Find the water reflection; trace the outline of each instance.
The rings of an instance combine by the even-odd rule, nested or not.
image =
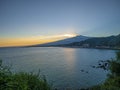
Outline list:
[[[65,59],[64,58],[66,65],[65,70],[66,68],[64,75],[65,73],[64,78],[66,78],[70,81],[65,83],[67,85],[65,86],[70,86],[70,83],[72,83],[74,79],[73,75],[74,77],[75,73],[75,70],[76,72],[75,67],[75,63],[76,65],[75,61],[75,57],[76,55],[75,54],[76,50],[72,48],[65,48],[64,50],[63,48]]]
[[[75,49],[71,48],[67,48],[63,49],[65,57],[65,59],[69,65],[73,65],[74,64],[75,56]]]

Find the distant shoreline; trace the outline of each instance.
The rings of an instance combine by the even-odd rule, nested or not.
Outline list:
[[[87,47],[75,46],[28,46],[31,47],[57,47],[70,48],[81,48],[94,49],[101,49],[114,50],[120,50],[120,48],[104,48],[92,47]]]
[[[57,47],[70,48],[80,48],[93,49],[100,49],[113,50],[120,50],[120,48],[105,48],[93,47],[87,47],[75,46],[19,46],[17,47],[0,47],[1,48],[24,48],[37,47]]]
[[[114,50],[120,50],[120,48],[103,48],[91,47],[86,47],[74,46],[70,46],[70,48],[81,48],[94,49],[101,49]]]

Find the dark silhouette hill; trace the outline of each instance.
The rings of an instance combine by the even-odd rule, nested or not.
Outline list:
[[[102,37],[96,37],[87,39],[83,41],[71,43],[72,44],[68,44],[68,46],[82,46],[86,45],[90,47],[103,47],[101,46],[106,47],[120,47],[120,34],[115,36],[113,35],[114,36]]]

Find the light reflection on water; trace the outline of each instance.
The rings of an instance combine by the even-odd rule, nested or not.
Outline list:
[[[5,64],[7,64],[11,63],[12,65],[12,70],[16,72],[21,71],[25,71],[29,72],[33,71],[36,72],[40,69],[42,74],[46,75],[47,79],[52,82],[55,87],[62,88],[67,87],[80,88],[98,84],[104,81],[106,77],[107,72],[102,70],[98,69],[97,70],[90,67],[90,65],[95,65],[98,61],[99,60],[105,60],[116,57],[115,56],[115,51],[113,50],[107,50],[93,49],[67,48],[48,47],[35,47],[31,48],[14,48],[0,49],[0,56],[4,61]],[[83,70],[86,72],[81,72],[81,70]],[[87,72],[89,73],[86,73]]]
[[[70,70],[73,70],[74,68],[75,60],[74,62],[75,58],[75,49],[71,48],[63,48],[64,53],[65,57],[65,60]]]

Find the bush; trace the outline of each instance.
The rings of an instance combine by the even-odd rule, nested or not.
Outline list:
[[[28,73],[23,72],[17,73],[13,73],[11,72],[9,67],[2,65],[2,60],[0,60],[0,90],[51,90],[51,88],[46,79],[45,78],[45,77],[40,76],[39,72],[38,74]]]

